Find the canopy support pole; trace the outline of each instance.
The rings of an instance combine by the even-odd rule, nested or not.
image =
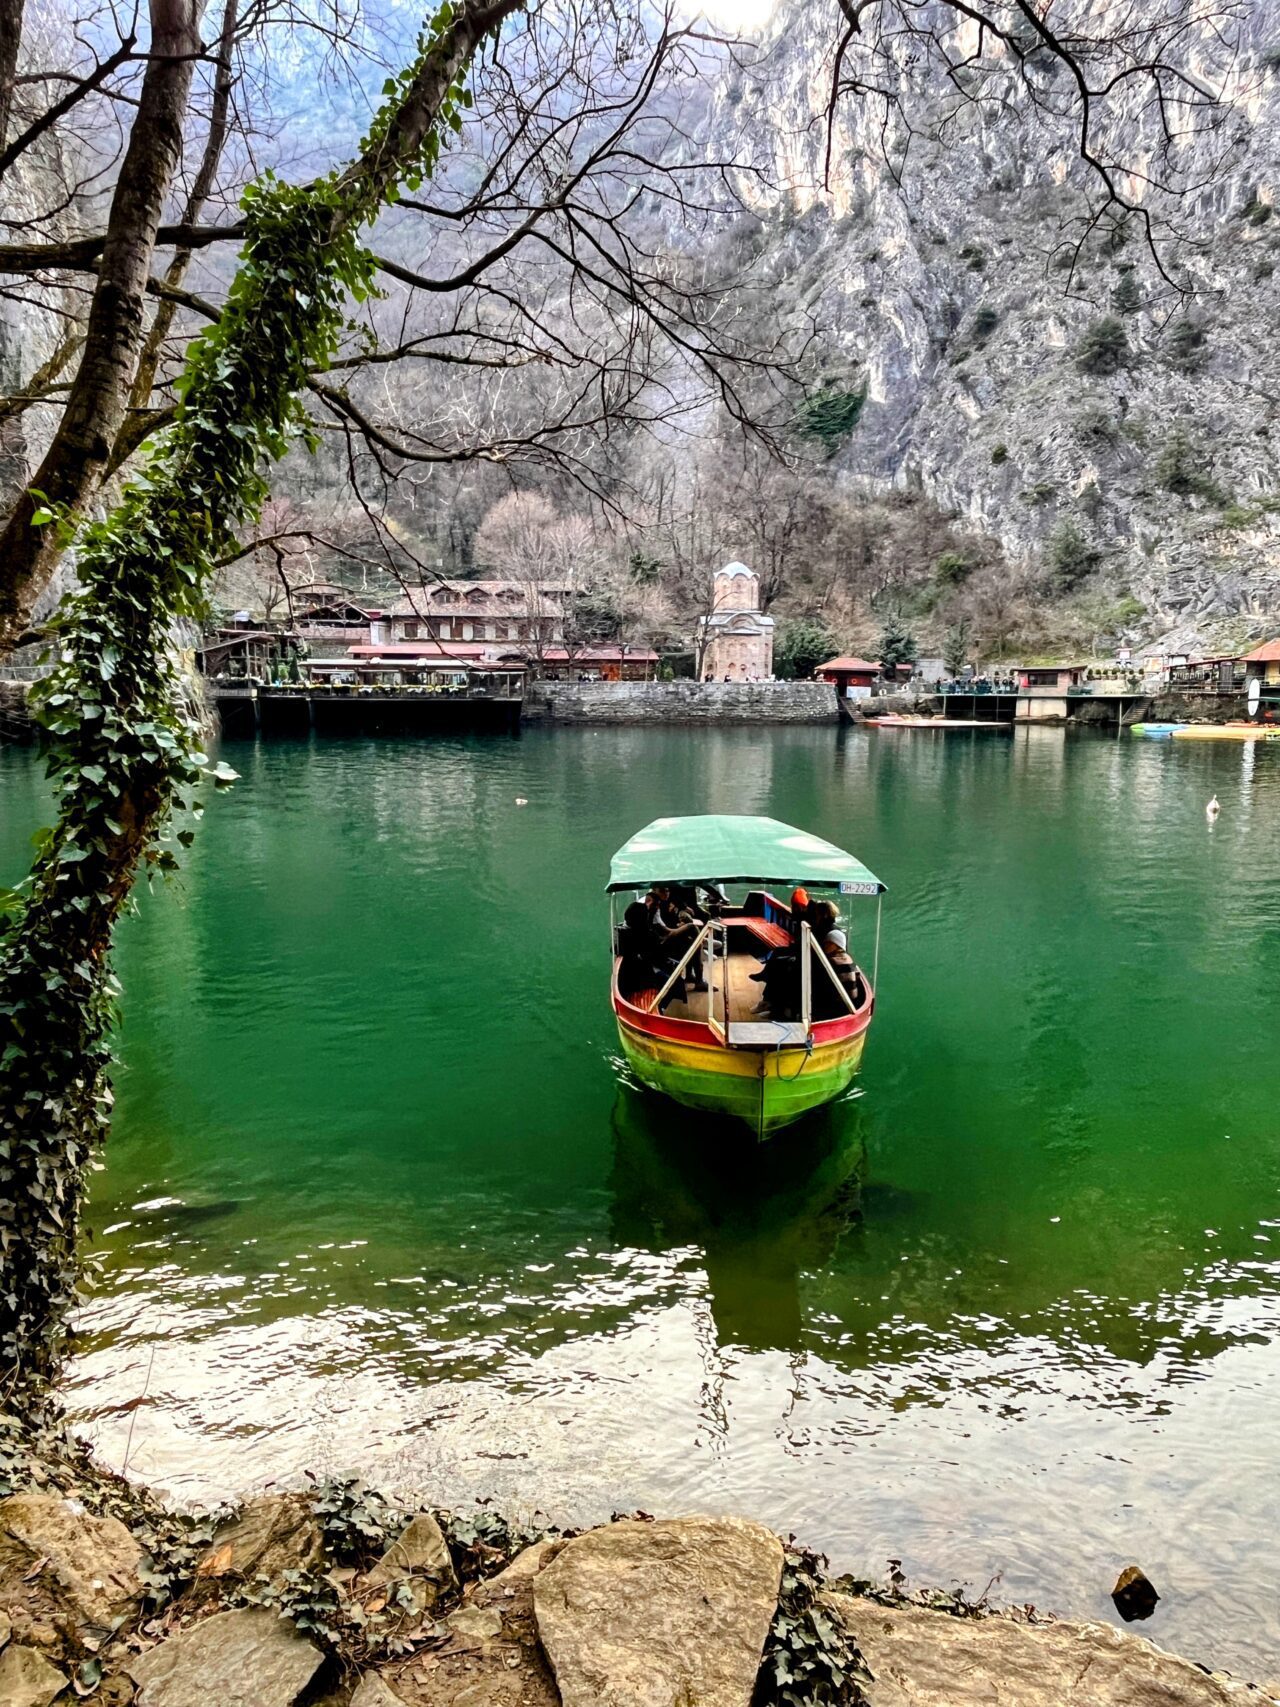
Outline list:
[[[801,926],[801,1021],[807,1037],[811,1032],[812,1026],[812,932],[807,920],[803,920]]]
[[[877,912],[873,972],[873,989],[878,993],[879,986],[878,969],[880,946],[882,902],[882,894],[877,894]]]

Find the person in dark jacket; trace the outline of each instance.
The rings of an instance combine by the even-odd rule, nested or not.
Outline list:
[[[631,902],[625,911],[623,924],[618,933],[617,949],[620,956],[618,979],[619,993],[628,1001],[641,992],[658,989],[666,978],[657,954],[649,910],[643,901]]]

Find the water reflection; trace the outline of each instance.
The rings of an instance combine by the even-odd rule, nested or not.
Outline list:
[[[664,1253],[681,1246],[696,1247],[705,1269],[707,1298],[719,1346],[756,1350],[800,1351],[807,1336],[801,1281],[833,1260],[842,1238],[861,1221],[866,1161],[865,1132],[854,1101],[824,1111],[795,1129],[786,1143],[745,1148],[739,1128],[712,1123],[624,1084],[613,1109],[614,1160],[610,1225],[615,1246]]]

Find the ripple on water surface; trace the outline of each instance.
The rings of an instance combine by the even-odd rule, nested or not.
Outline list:
[[[455,1503],[480,1494],[577,1522],[631,1506],[748,1510],[824,1545],[839,1566],[876,1574],[891,1555],[924,1580],[959,1579],[1080,1615],[1108,1616],[1115,1568],[1138,1558],[1164,1594],[1151,1634],[1208,1660],[1271,1676],[1278,1628],[1267,1590],[1278,1511],[1272,1425],[1280,1399],[1276,1036],[1280,1034],[1280,752],[1024,732],[922,741],[820,731],[597,731],[478,741],[245,745],[228,753],[245,780],[209,809],[182,882],[147,898],[122,935],[125,1022],[116,1129],[92,1215],[109,1276],[87,1316],[72,1398],[106,1455],[183,1496],[210,1499],[327,1465]],[[757,1153],[619,1082],[606,1000],[603,877],[612,848],[652,815],[693,810],[766,811],[850,846],[889,881],[879,1008],[862,1079],[864,1093]],[[0,882],[18,872],[44,797],[30,755],[0,751]],[[853,946],[870,959],[872,918],[854,914]]]

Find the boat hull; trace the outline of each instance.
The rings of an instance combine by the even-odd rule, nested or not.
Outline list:
[[[866,1026],[852,1035],[814,1044],[814,1049],[748,1050],[660,1035],[632,1024],[620,1012],[617,1025],[623,1054],[639,1082],[691,1108],[739,1119],[763,1138],[836,1098],[847,1089],[858,1071],[865,1041]]]
[[[1174,730],[1172,738],[1182,740],[1272,740],[1280,738],[1280,726],[1252,724],[1229,723],[1220,725],[1188,725]]]

